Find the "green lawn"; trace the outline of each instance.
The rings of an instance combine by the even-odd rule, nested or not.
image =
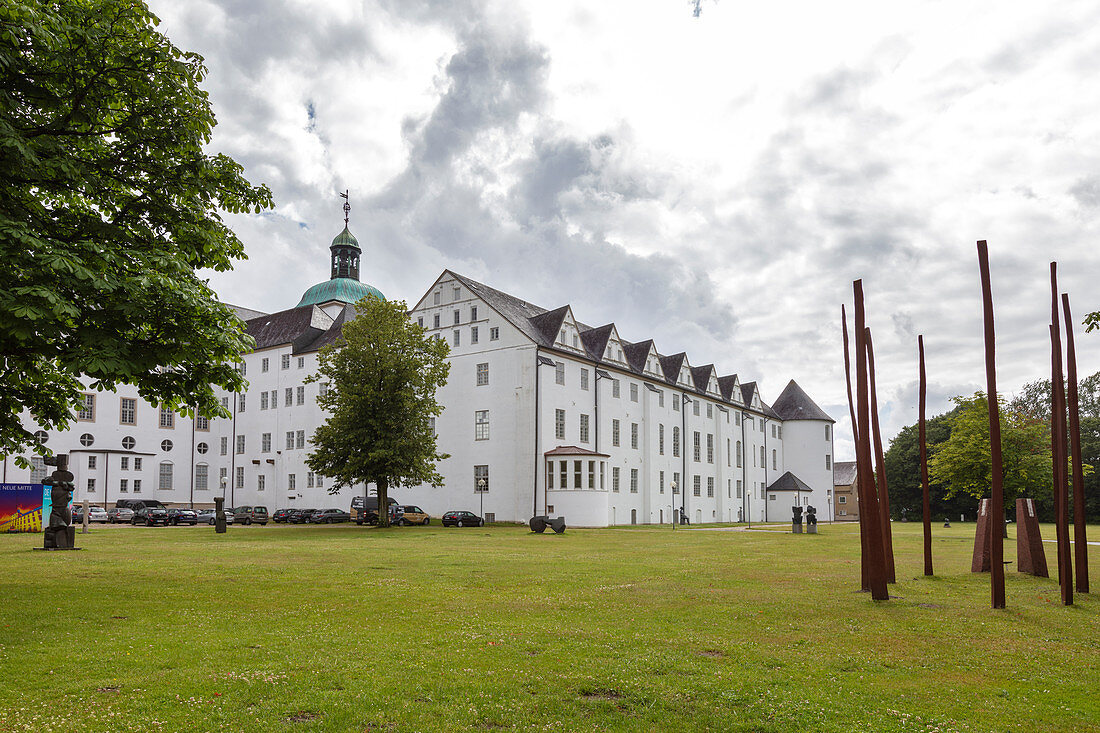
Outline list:
[[[1077,597],[1073,607],[1060,606],[1056,581],[1007,572],[1007,611],[989,610],[989,576],[968,573],[974,525],[935,526],[936,578],[923,579],[919,524],[894,524],[898,577],[890,602],[875,603],[858,590],[858,534],[854,525],[821,525],[819,536],[641,527],[534,535],[517,526],[479,529],[235,526],[220,537],[210,528],[97,527],[77,539],[82,552],[33,552],[42,535],[0,535],[0,731],[377,731],[536,729],[542,730],[903,731],[1100,731],[1100,593]],[[1093,587],[1100,592],[1100,547],[1091,547]],[[1015,558],[1014,534],[1006,545],[1006,558]],[[1054,545],[1045,545],[1053,575]]]

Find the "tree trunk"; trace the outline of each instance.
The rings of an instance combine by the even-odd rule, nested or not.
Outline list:
[[[386,478],[380,478],[375,481],[377,489],[378,509],[378,527],[389,527],[388,497],[388,484]]]

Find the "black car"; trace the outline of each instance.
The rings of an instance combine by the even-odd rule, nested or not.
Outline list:
[[[270,517],[272,522],[277,523],[284,523],[288,522],[289,515],[294,511],[293,509],[281,508],[272,513]]]
[[[484,519],[471,512],[462,510],[445,512],[442,517],[441,522],[443,526],[455,526],[459,527],[470,526],[479,527],[484,525]]]
[[[334,523],[350,521],[350,514],[342,510],[334,508],[319,510],[314,512],[309,521],[313,523]]]
[[[195,510],[187,508],[173,508],[168,510],[167,515],[168,524],[175,526],[185,524],[195,526],[198,521],[198,515]]]
[[[133,525],[144,524],[147,526],[153,526],[157,524],[168,525],[168,510],[162,503],[156,500],[149,499],[136,501],[131,504],[134,513],[130,523]]]
[[[310,508],[305,508],[301,509],[291,509],[286,522],[296,524],[308,523],[313,513],[318,510]]]

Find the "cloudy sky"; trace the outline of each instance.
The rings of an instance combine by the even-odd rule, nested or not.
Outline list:
[[[175,45],[204,55],[210,73],[205,83],[219,121],[211,148],[241,161],[250,180],[271,187],[278,206],[262,216],[231,218],[250,255],[234,272],[211,276],[214,289],[228,302],[271,312],[294,306],[305,288],[328,277],[327,245],[343,226],[338,190],[351,189],[351,228],[364,248],[363,277],[392,299],[416,300],[446,267],[550,309],[570,302],[577,317],[593,326],[614,321],[626,340],[653,338],[662,354],[686,350],[691,361],[760,382],[770,402],[793,377],[838,421],[838,460],[851,456],[839,329],[840,305],[852,301],[852,279],[863,278],[875,341],[883,425],[888,436],[916,419],[916,334],[926,335],[931,415],[984,385],[980,295],[975,240],[989,240],[998,333],[999,385],[1005,393],[1049,373],[1049,262],[1056,259],[1077,319],[1100,306],[1100,128],[1100,2],[756,2],[703,0],[700,18],[684,0],[539,1],[423,0],[150,0]],[[1077,331],[1080,373],[1100,370],[1100,335]]]

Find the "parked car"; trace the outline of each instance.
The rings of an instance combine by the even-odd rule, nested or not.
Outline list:
[[[168,523],[174,526],[182,524],[187,524],[193,526],[197,524],[198,520],[197,512],[188,508],[173,508],[168,510]]]
[[[197,512],[197,521],[211,525],[216,525],[216,509],[204,509]],[[233,515],[230,511],[226,510],[226,524],[233,524]]]
[[[105,523],[109,521],[107,510],[97,505],[93,505],[89,507],[88,518],[88,522],[94,522]]]
[[[479,527],[484,525],[484,519],[471,512],[462,510],[447,511],[442,517],[441,522],[442,526],[456,526],[458,527],[471,526]]]
[[[311,516],[310,521],[314,523],[334,523],[350,521],[350,514],[342,510],[335,508],[318,510]]]
[[[318,510],[310,508],[302,508],[300,509],[293,509],[288,516],[287,521],[294,524],[308,523],[313,514]]]
[[[234,509],[234,524],[240,524],[249,525],[254,523],[264,525],[268,524],[269,516],[266,506],[242,506]]]
[[[157,524],[168,525],[168,510],[162,503],[156,500],[147,499],[137,502],[133,507],[134,512],[130,523],[134,525],[143,524],[147,526],[153,526]]]
[[[414,524],[425,525],[430,524],[430,516],[417,506],[409,505],[397,505],[390,507],[391,513],[390,523],[400,526],[406,526]]]
[[[71,510],[71,525],[83,524],[83,507],[81,504],[73,503]]]
[[[271,514],[271,521],[275,523],[287,523],[290,513],[295,510],[287,508],[280,508]]]
[[[378,500],[377,496],[356,496],[352,498],[350,512],[351,519],[355,521],[359,526],[365,523],[372,525],[377,523],[378,519]],[[392,507],[398,503],[393,497],[387,497],[387,506]]]
[[[116,506],[107,511],[109,523],[119,523],[130,522],[134,513],[132,509],[126,506],[120,507]]]

